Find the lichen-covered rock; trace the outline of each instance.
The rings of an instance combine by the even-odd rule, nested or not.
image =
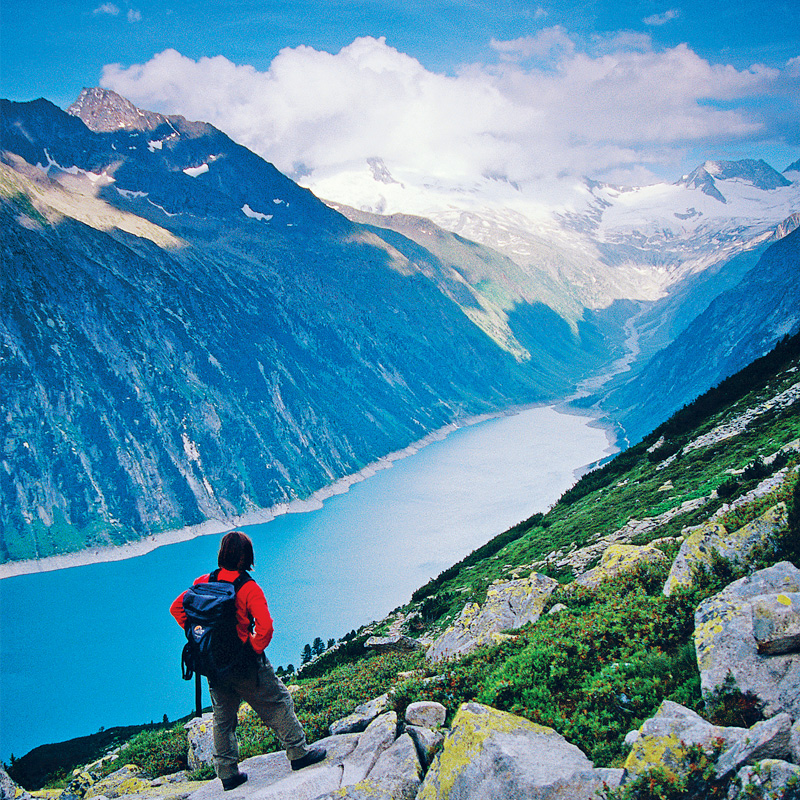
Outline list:
[[[466,703],[459,708],[442,750],[428,770],[417,800],[486,800],[490,798],[525,798],[529,800],[589,800],[602,786],[604,781],[618,786],[623,771],[595,770],[586,755],[553,730],[508,713],[475,703]]]
[[[187,758],[189,769],[198,770],[204,766],[213,764],[213,713],[207,713],[199,717],[194,718],[183,726],[187,732],[188,746]]]
[[[575,582],[578,585],[594,588],[604,581],[610,578],[631,570],[641,564],[650,563],[666,562],[667,558],[665,554],[652,545],[639,546],[624,544],[612,544],[603,553],[600,564],[577,578]]]
[[[364,644],[365,648],[374,650],[379,653],[394,652],[411,652],[423,648],[418,640],[402,634],[397,634],[392,636],[378,637],[370,637]]]
[[[755,798],[762,800],[797,800],[800,796],[800,766],[777,759],[765,759],[754,764],[742,767],[737,776],[736,782],[732,786],[728,794],[728,800],[751,800]]]
[[[701,688],[705,695],[724,683],[729,672],[741,693],[752,692],[763,702],[765,716],[772,716],[786,710],[794,719],[800,717],[800,653],[777,655],[760,655],[753,628],[753,599],[766,595],[786,595],[800,591],[800,570],[789,562],[782,562],[736,581],[714,596],[702,602],[695,612],[694,640],[701,677]]]
[[[676,557],[664,586],[663,594],[668,596],[679,586],[687,587],[692,585],[694,569],[710,567],[712,562],[712,551],[716,550],[720,556],[735,563],[746,563],[755,547],[769,544],[779,532],[785,530],[788,523],[787,510],[784,503],[779,503],[747,525],[736,531],[728,532],[721,523],[714,521],[707,522],[692,533],[684,540]]]
[[[408,724],[431,729],[439,727],[444,724],[446,717],[446,708],[441,703],[430,701],[418,701],[408,705],[405,714],[405,719]]]
[[[84,796],[87,800],[94,797],[119,798],[123,796],[144,792],[150,789],[150,781],[146,779],[142,770],[136,765],[128,764],[113,772],[94,783],[88,788]]]
[[[0,765],[0,800],[30,800],[30,794],[12,780],[6,771]]]
[[[795,764],[800,764],[800,719],[797,719],[792,727],[790,738],[790,751],[791,759]]]
[[[559,584],[556,580],[535,572],[528,578],[509,581],[497,581],[488,590],[485,603],[481,606],[475,603],[467,604],[453,624],[431,646],[426,655],[429,660],[435,662],[464,655],[479,647],[501,640],[501,631],[520,627],[540,617],[547,599]]]
[[[329,726],[330,735],[339,735],[349,733],[365,731],[369,724],[381,714],[388,710],[390,705],[390,699],[387,693],[356,707],[352,713],[346,717],[336,721]]]
[[[664,701],[654,716],[643,723],[639,730],[639,736],[632,740],[632,748],[624,764],[628,776],[639,775],[656,766],[660,766],[670,774],[677,777],[682,774],[685,754],[689,746],[699,745],[711,754],[715,740],[722,739],[727,749],[745,740],[747,730],[743,728],[714,726],[690,709],[671,701]]]
[[[777,655],[795,652],[800,652],[800,593],[794,592],[759,596],[750,601],[753,609],[753,630],[759,653],[763,655]]]
[[[73,777],[59,796],[59,800],[82,800],[90,788],[96,781],[96,774],[87,771],[75,770]]]
[[[715,767],[716,778],[724,778],[745,764],[764,759],[784,759],[789,757],[790,749],[791,719],[788,714],[782,713],[770,719],[756,723],[747,732],[745,737],[722,753]]]

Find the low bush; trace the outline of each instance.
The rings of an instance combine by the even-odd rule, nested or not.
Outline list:
[[[187,769],[188,743],[185,729],[182,724],[178,724],[165,730],[155,730],[143,731],[131,739],[121,752],[122,763],[132,763],[137,765],[152,778]]]

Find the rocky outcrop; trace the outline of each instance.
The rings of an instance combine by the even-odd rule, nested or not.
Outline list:
[[[657,766],[675,779],[686,775],[686,757],[689,747],[698,745],[711,757],[718,743],[722,743],[722,751],[716,763],[715,774],[718,780],[726,778],[744,765],[770,758],[790,758],[790,734],[791,718],[785,713],[772,719],[757,723],[750,728],[716,726],[704,719],[694,711],[672,701],[664,701],[655,716],[644,722],[633,739],[632,748],[625,762],[626,781],[642,774]]]
[[[596,567],[589,570],[575,580],[575,584],[591,588],[599,586],[603,581],[629,571],[643,564],[664,562],[668,560],[665,554],[652,545],[639,546],[633,545],[615,544],[608,547],[603,553],[600,564]]]
[[[87,800],[96,797],[104,797],[110,799],[146,791],[151,788],[151,782],[144,774],[140,768],[129,763],[93,784],[86,792],[84,796]]]
[[[596,797],[605,782],[615,787],[620,784],[622,770],[597,770],[581,750],[568,742],[554,730],[536,724],[517,716],[475,703],[467,703],[460,707],[440,754],[434,761],[426,776],[418,796],[422,800],[482,800],[486,798],[524,797],[528,800],[541,798],[579,800]]]
[[[754,764],[743,767],[737,775],[737,783],[732,788],[728,795],[728,800],[751,800],[756,797],[762,800],[791,800],[799,796],[798,787],[800,783],[800,766],[777,759],[765,759]]]
[[[658,765],[668,773],[677,776],[682,771],[687,748],[692,745],[698,745],[711,754],[716,740],[722,740],[726,748],[731,747],[741,741],[746,732],[743,728],[715,726],[705,720],[697,713],[679,704],[669,701],[664,701],[654,716],[644,722],[632,740],[632,748],[624,764],[628,776],[637,776]]]
[[[682,544],[668,576],[663,592],[668,597],[678,586],[687,587],[692,585],[694,572],[699,569],[708,568],[712,565],[712,552],[716,551],[723,558],[737,564],[745,564],[755,548],[768,545],[777,534],[785,530],[787,525],[787,510],[784,503],[779,503],[749,524],[734,532],[728,532],[720,522],[709,522],[701,526],[689,535]]]
[[[482,607],[475,603],[466,605],[456,620],[430,647],[426,655],[430,661],[435,662],[465,655],[483,645],[494,643],[502,640],[502,631],[520,627],[530,622],[535,622],[542,614],[546,601],[559,584],[555,579],[534,572],[529,578],[509,581],[498,581],[492,584],[488,591],[486,600]]]
[[[0,765],[0,800],[30,800],[31,795],[23,789],[11,779],[7,772]]]
[[[417,640],[405,635],[399,634],[381,637],[370,637],[365,643],[365,648],[374,650],[379,653],[394,652],[412,652],[423,647]]]
[[[714,596],[702,602],[696,611],[694,639],[703,693],[707,694],[724,684],[729,672],[741,693],[753,692],[764,705],[764,713],[769,717],[786,710],[794,719],[800,718],[800,651],[775,655],[761,655],[754,630],[754,607],[761,610],[767,605],[781,606],[788,595],[800,591],[800,570],[789,562],[782,562],[736,581]]]
[[[366,730],[369,724],[381,714],[387,711],[390,706],[390,699],[388,694],[384,694],[379,697],[357,706],[351,714],[331,724],[329,728],[330,735],[339,735],[347,733],[356,733]]]

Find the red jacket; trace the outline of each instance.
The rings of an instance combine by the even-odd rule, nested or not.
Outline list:
[[[253,579],[244,584],[236,595],[235,601],[237,621],[237,632],[242,642],[249,642],[256,653],[261,654],[270,642],[273,635],[273,623],[263,591]],[[170,612],[183,629],[186,624],[186,615],[183,608],[184,591],[171,605]],[[218,579],[233,582],[241,575],[238,571],[220,569]],[[196,579],[193,584],[208,582],[210,576],[206,574]],[[254,624],[253,633],[250,632],[251,618]]]

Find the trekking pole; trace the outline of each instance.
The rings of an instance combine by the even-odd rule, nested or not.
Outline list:
[[[201,677],[199,673],[195,671],[195,717],[202,717],[202,690]]]

